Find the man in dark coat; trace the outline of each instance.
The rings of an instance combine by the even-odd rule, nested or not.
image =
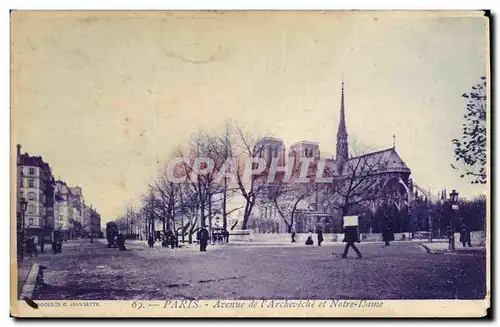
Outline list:
[[[358,233],[357,230],[357,226],[348,226],[344,227],[344,242],[346,242],[346,244],[342,258],[346,258],[350,247],[354,248],[353,249],[356,253],[358,257],[359,258],[363,257],[362,256],[360,252],[354,243],[357,242],[359,243]]]
[[[323,236],[323,232],[321,227],[318,227],[317,230],[318,246],[321,246],[321,242],[322,243],[324,239]]]
[[[394,241],[394,235],[392,231],[392,229],[390,225],[386,225],[384,229],[383,236],[383,241],[385,242],[385,246],[390,246],[390,241]]]
[[[120,233],[117,237],[117,245],[120,251],[126,251],[127,249],[125,247],[125,239],[124,235]]]
[[[467,227],[464,223],[461,224],[460,235],[460,242],[462,243],[463,247],[466,247],[467,244],[470,247],[472,247],[471,240],[471,234]]]
[[[202,226],[202,227],[199,232],[200,251],[202,252],[206,252],[207,244],[208,244],[209,234],[208,229],[207,231],[206,226]]]
[[[26,241],[26,245],[27,253],[33,255],[37,256],[37,248],[33,237],[29,237]]]
[[[54,231],[52,234],[52,249],[54,254],[57,254],[58,252],[58,246],[57,242],[59,237],[60,232],[58,231]]]
[[[155,241],[154,242],[154,238],[151,234],[148,239],[148,246],[151,248],[153,248]]]
[[[291,234],[291,242],[294,243],[296,242],[295,237],[296,237],[296,233],[295,229],[292,229]]]
[[[170,239],[170,245],[171,249],[174,249],[174,247],[178,246],[177,238],[175,234],[173,233],[175,232],[171,232]]]
[[[45,238],[44,240],[44,235],[42,235],[40,239],[40,252],[43,253],[44,253],[44,244]]]

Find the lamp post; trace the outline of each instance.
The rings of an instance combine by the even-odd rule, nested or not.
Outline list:
[[[449,249],[454,251],[455,247],[455,230],[456,212],[458,209],[458,196],[459,194],[454,188],[450,194],[450,199],[452,210],[452,215],[450,223],[450,233],[451,233],[450,238]]]
[[[428,238],[429,243],[432,243],[432,235],[433,229],[432,212],[432,208],[429,208],[428,211],[428,216],[429,234],[429,240]]]
[[[20,201],[21,219],[20,229],[18,237],[19,242],[18,247],[19,255],[21,259],[24,257],[24,247],[25,227],[25,213],[27,209],[27,204],[28,204],[24,197],[22,197]]]
[[[134,223],[133,220],[131,220],[130,225],[131,225],[130,232],[130,239],[133,239],[133,231],[134,233],[133,228]]]

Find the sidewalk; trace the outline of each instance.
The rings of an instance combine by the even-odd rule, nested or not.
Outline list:
[[[18,265],[17,270],[17,296],[18,298],[21,293],[22,287],[31,269],[32,265],[33,264],[24,264],[22,263]]]
[[[426,249],[427,253],[438,254],[474,254],[485,253],[486,251],[485,246],[477,246],[462,248],[464,247],[455,247],[455,250],[449,250],[449,246],[448,242],[434,242],[430,243],[422,243],[421,246]]]

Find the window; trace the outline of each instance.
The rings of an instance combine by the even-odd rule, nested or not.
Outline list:
[[[29,179],[28,184],[29,187],[31,188],[35,187],[35,181],[33,179]]]
[[[35,219],[31,218],[30,217],[28,225],[34,225],[34,220]]]
[[[29,175],[35,175],[35,168],[31,167],[29,169]]]
[[[29,192],[28,195],[28,199],[31,200],[36,200],[36,193],[34,192]]]
[[[65,220],[64,219],[64,215],[62,214],[60,214],[59,219],[61,221]]]
[[[28,213],[32,214],[36,213],[36,208],[33,204],[29,204],[28,207]]]

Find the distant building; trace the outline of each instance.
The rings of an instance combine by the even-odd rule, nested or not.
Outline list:
[[[89,237],[91,233],[91,207],[84,203],[83,204],[83,215],[82,220],[83,230],[83,234],[85,237]]]
[[[25,214],[25,229],[26,235],[33,235],[38,237],[51,235],[50,234],[54,228],[54,179],[49,165],[39,156],[31,156],[27,153],[21,153],[21,146],[17,145],[17,165],[18,181],[17,188],[19,197],[17,202],[18,212],[20,211],[19,205],[19,201],[22,197],[28,202]]]
[[[90,230],[94,238],[95,237],[100,237],[101,233],[101,217],[100,215],[96,210],[91,207],[90,214],[90,224],[91,228]]]
[[[71,214],[71,221],[73,225],[74,237],[82,237],[84,233],[84,227],[83,223],[84,213],[84,201],[81,187],[76,186],[74,187],[70,187],[70,191],[69,201],[71,205],[70,208],[72,209]]]
[[[70,201],[71,191],[67,184],[63,181],[59,180],[55,182],[55,215],[56,219],[55,228],[63,233],[65,239],[70,239],[74,237],[73,234],[72,211],[72,205]]]

